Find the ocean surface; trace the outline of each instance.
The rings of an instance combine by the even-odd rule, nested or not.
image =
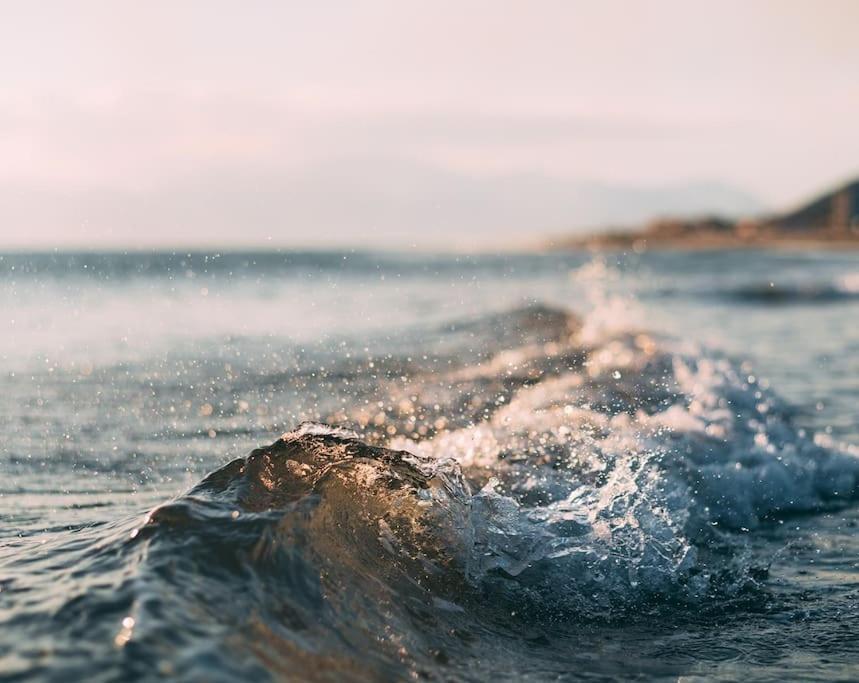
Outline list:
[[[345,252],[271,253],[9,254],[0,256],[0,673],[2,681],[239,680],[377,681],[858,680],[859,663],[859,252],[719,251],[693,253],[440,255]]]

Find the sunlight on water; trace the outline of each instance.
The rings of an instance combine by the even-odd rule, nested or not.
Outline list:
[[[95,670],[117,677],[256,678],[318,675],[325,679],[486,678],[621,677],[634,670],[655,677],[805,674],[850,677],[855,674],[858,570],[855,534],[859,463],[855,402],[859,394],[859,300],[851,294],[859,263],[852,254],[720,253],[591,256],[586,254],[449,257],[352,254],[5,256],[0,261],[3,460],[0,654],[4,672],[86,677]]]

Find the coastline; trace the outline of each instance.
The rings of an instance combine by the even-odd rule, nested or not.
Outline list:
[[[766,251],[779,250],[792,251],[810,249],[825,251],[842,250],[859,250],[859,238],[847,240],[816,239],[786,239],[754,240],[693,238],[657,239],[644,237],[615,239],[608,236],[593,236],[579,240],[550,241],[543,246],[546,251],[574,251],[579,250],[600,251],[630,250],[635,252],[654,251],[708,251],[757,250]]]
[[[579,237],[570,236],[558,237],[552,248],[585,249],[630,249],[634,251],[659,250],[713,250],[778,249],[793,250],[810,248],[820,250],[859,249],[859,179],[850,183],[822,195],[789,212],[769,216],[737,218],[715,215],[659,218],[642,227],[614,226]]]

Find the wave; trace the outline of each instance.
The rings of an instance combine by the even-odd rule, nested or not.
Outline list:
[[[703,299],[714,299],[737,304],[779,306],[818,304],[832,304],[857,301],[859,297],[859,274],[851,273],[834,279],[821,281],[781,282],[768,281],[750,282],[735,286],[716,286],[704,289],[695,288],[657,287],[646,294],[658,298],[673,298],[679,296],[690,296]]]
[[[859,459],[853,451],[815,438],[792,424],[791,411],[747,365],[637,329],[594,335],[592,325],[556,308],[532,306],[451,327],[473,343],[429,359],[374,359],[365,396],[332,415],[356,431],[309,422],[211,474],[183,496],[134,521],[84,536],[67,554],[64,571],[89,586],[57,610],[80,649],[109,632],[117,647],[102,656],[104,666],[129,676],[173,675],[183,678],[240,678],[277,676],[318,680],[389,680],[413,677],[468,676],[469,662],[495,655],[525,634],[577,623],[670,618],[676,614],[717,608],[727,601],[756,601],[764,591],[758,580],[767,569],[751,560],[743,542],[746,534],[784,514],[819,510],[859,494]],[[360,373],[339,368],[336,375],[355,381]]]
[[[776,284],[772,282],[753,283],[717,292],[717,296],[738,303],[770,305],[794,305],[816,303],[835,303],[859,300],[859,276],[850,273],[833,282],[808,282]]]

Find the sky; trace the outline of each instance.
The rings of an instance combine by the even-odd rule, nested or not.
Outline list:
[[[850,0],[749,2],[627,1],[313,1],[34,2],[0,1],[0,249],[286,246],[479,248],[532,242],[546,236],[635,223],[660,215],[712,212],[741,215],[788,208],[859,173],[859,40],[859,3]]]

